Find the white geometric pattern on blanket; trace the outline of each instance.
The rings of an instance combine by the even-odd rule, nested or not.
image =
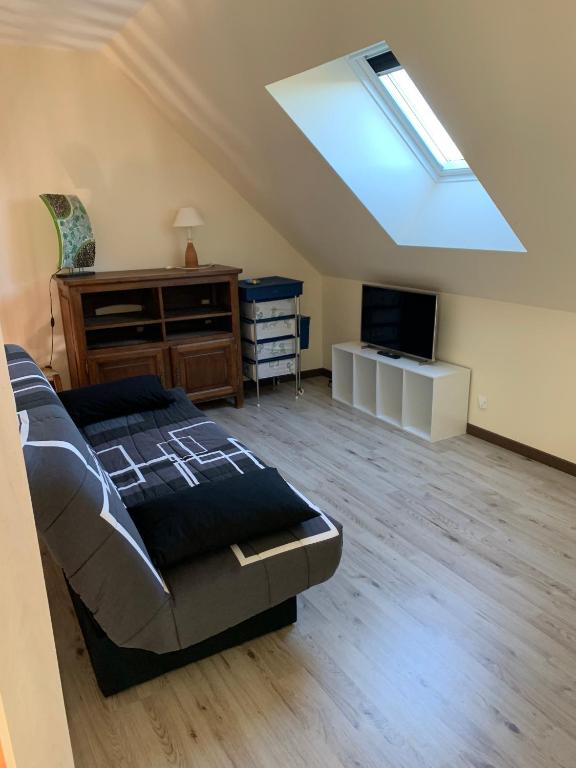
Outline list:
[[[161,575],[156,569],[147,555],[133,537],[111,513],[109,500],[112,489],[117,495],[117,490],[95,460],[91,448],[85,445],[94,463],[93,467],[76,447],[69,442],[53,440],[41,441],[29,440],[29,434],[30,426],[28,412],[24,410],[18,412],[21,444],[23,449],[27,447],[64,450],[72,453],[97,480],[102,490],[102,507],[100,511],[100,517],[121,534],[145,562],[165,591],[170,593]]]
[[[127,464],[120,469],[108,472],[111,479],[131,474],[138,479],[123,486],[117,485],[119,491],[124,491],[147,482],[142,471],[144,468],[167,462],[171,463],[191,488],[200,483],[188,465],[193,462],[201,466],[218,461],[227,460],[239,473],[244,474],[233,458],[242,455],[247,457],[261,469],[265,468],[254,455],[234,438],[229,437],[225,438],[236,450],[229,454],[221,450],[209,451],[190,433],[195,427],[216,423],[209,420],[168,431],[170,439],[156,444],[161,455],[148,460],[137,463],[132,459],[123,445],[111,446],[96,452],[99,457],[106,453],[117,451]],[[324,513],[294,487],[289,484],[293,491],[321,516],[327,527],[326,531],[299,539],[253,555],[245,555],[240,545],[235,544],[230,547],[241,566],[247,566],[294,549],[310,545],[339,536],[338,530]],[[177,446],[184,457],[173,450]]]
[[[163,463],[170,463],[191,488],[200,483],[192,470],[191,464],[196,463],[199,467],[224,460],[230,463],[240,474],[245,474],[234,460],[235,457],[244,456],[248,458],[260,469],[265,468],[250,451],[242,446],[235,438],[228,437],[227,441],[236,449],[229,453],[222,450],[209,451],[195,439],[191,431],[198,427],[209,424],[216,424],[212,421],[204,421],[169,431],[170,439],[156,443],[160,455],[151,459],[137,463],[130,456],[127,450],[121,445],[112,446],[95,452],[99,456],[115,451],[119,453],[126,463],[122,468],[108,473],[111,478],[118,478],[124,475],[133,475],[138,479],[123,486],[117,486],[119,491],[124,491],[147,482],[142,470]]]
[[[252,555],[245,555],[242,550],[241,545],[232,545],[231,549],[237,558],[241,566],[247,566],[298,548],[312,545],[339,536],[338,530],[326,515],[303,494],[296,488],[289,483],[287,483],[292,490],[310,506],[313,510],[317,512],[326,524],[329,529],[321,533],[308,536]]]

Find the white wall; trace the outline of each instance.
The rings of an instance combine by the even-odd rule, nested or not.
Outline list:
[[[8,768],[74,768],[57,663],[44,579],[19,436],[14,401],[4,355],[0,359],[0,484],[2,491],[0,513],[0,603],[2,614],[0,637],[0,694],[4,710],[0,714],[0,742],[4,747]],[[0,327],[0,347],[4,342]]]
[[[576,380],[576,358],[573,353],[576,336],[576,313],[566,312],[443,293],[440,298],[438,354],[439,359],[472,368],[469,422],[483,428],[576,463],[576,410],[574,406],[574,387]],[[334,278],[324,278],[324,365],[331,369],[331,344],[359,339],[360,330],[361,282]],[[477,404],[480,393],[488,397],[488,409],[482,411]]]

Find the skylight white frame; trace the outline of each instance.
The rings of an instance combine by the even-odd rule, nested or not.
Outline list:
[[[421,164],[435,182],[476,181],[476,177],[470,167],[460,168],[446,168],[439,163],[431,150],[391,95],[388,92],[368,62],[370,58],[391,51],[390,46],[385,43],[379,43],[348,56],[349,64],[356,75]]]

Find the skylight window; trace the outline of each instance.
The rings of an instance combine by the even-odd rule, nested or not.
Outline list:
[[[393,84],[404,100],[404,108],[421,117],[421,94],[406,85],[402,68],[386,44],[381,43],[315,67],[266,86],[267,90],[340,178],[397,245],[424,248],[514,252],[520,253],[526,250],[481,183],[467,166],[454,168],[464,160],[443,129],[439,131],[437,122],[422,116],[417,129],[378,76],[397,75],[384,82]]]
[[[385,102],[385,106],[394,113],[398,129],[407,142],[437,180],[463,179],[475,178],[461,151],[452,139],[414,82],[392,52],[385,46],[379,53],[362,56],[364,80],[375,98]]]
[[[438,162],[444,169],[453,168],[464,168],[468,167],[462,153],[458,148],[421,94],[408,74],[403,68],[390,73],[384,74],[379,76],[380,81],[435,157]]]

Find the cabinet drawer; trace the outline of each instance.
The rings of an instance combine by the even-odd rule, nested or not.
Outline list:
[[[241,302],[241,313],[242,317],[253,320],[271,319],[296,315],[296,306],[295,299],[291,298],[279,299],[267,301],[255,302]]]
[[[241,334],[244,339],[255,341],[257,336],[258,340],[269,339],[296,335],[296,318],[285,319],[255,323],[246,321],[241,322]]]
[[[174,385],[184,388],[186,392],[191,395],[193,400],[205,400],[217,398],[235,393],[238,387],[237,347],[234,338],[220,340],[177,345],[170,347]]]
[[[156,348],[136,349],[128,350],[124,348],[110,349],[96,353],[90,353],[87,360],[88,374],[90,384],[100,384],[140,375],[158,375],[165,386],[167,384],[163,350],[160,346]]]
[[[274,377],[278,377],[295,373],[296,362],[294,357],[287,358],[263,362],[258,364],[258,377],[260,380]],[[243,360],[243,374],[252,381],[256,381],[257,368],[255,363],[248,360]]]
[[[296,338],[287,338],[283,339],[278,339],[270,341],[259,342],[257,346],[258,348],[258,361],[264,361],[274,358],[283,357],[296,354]],[[244,340],[242,343],[242,352],[244,357],[252,361],[256,361],[256,345],[250,341]]]

